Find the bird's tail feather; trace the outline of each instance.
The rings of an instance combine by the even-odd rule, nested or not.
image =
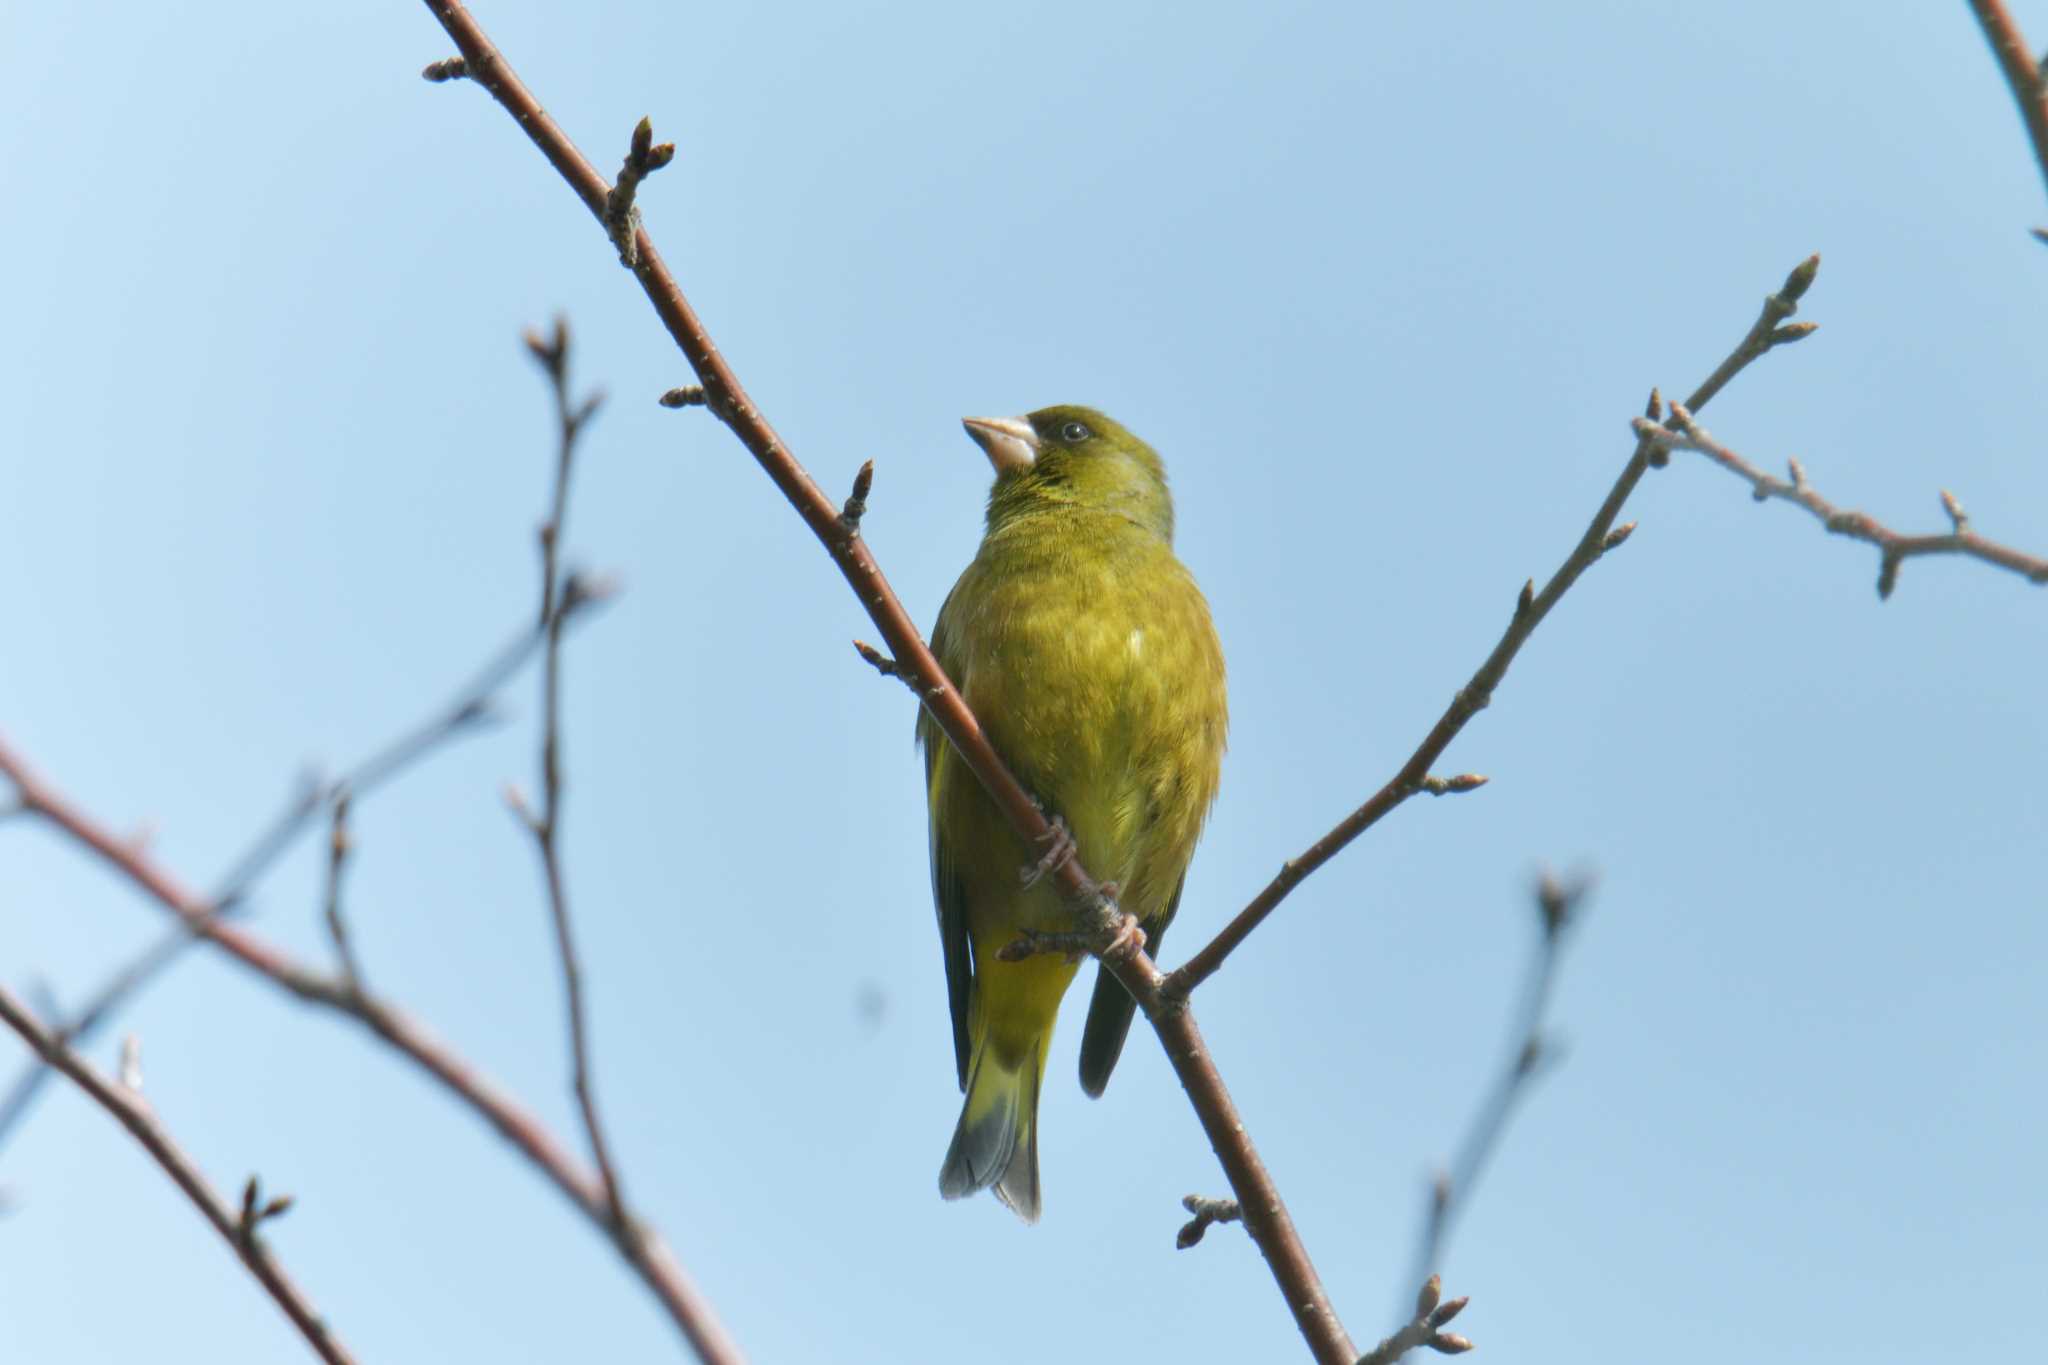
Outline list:
[[[999,1057],[985,1035],[977,1040],[960,1118],[940,1174],[940,1194],[955,1200],[990,1187],[1001,1201],[1027,1223],[1037,1221],[1041,1208],[1036,1123],[1045,1044],[1041,1039],[1024,1056],[1013,1061]]]

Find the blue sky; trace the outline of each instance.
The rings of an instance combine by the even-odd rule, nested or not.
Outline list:
[[[566,853],[582,931],[602,1092],[630,1189],[757,1360],[1288,1359],[1300,1346],[1255,1250],[1230,1228],[1176,1254],[1179,1197],[1223,1182],[1156,1045],[1139,1035],[1100,1103],[1073,1083],[1076,1018],[1056,1039],[1042,1117],[1046,1219],[1026,1230],[991,1200],[944,1204],[933,1185],[957,1106],[908,698],[847,649],[869,627],[806,531],[714,421],[652,401],[687,373],[584,211],[482,91],[417,79],[450,46],[420,5],[11,8],[0,19],[0,245],[4,251],[0,730],[79,800],[196,883],[215,878],[311,763],[339,768],[433,705],[531,611],[550,418],[518,330],[568,312],[582,381],[612,394],[586,445],[567,551],[626,590],[570,647]],[[2033,410],[2048,338],[2048,204],[2010,99],[1964,6],[675,6],[482,4],[478,14],[555,116],[608,171],[643,113],[680,152],[642,197],[656,240],[757,400],[828,489],[878,462],[868,536],[901,595],[926,623],[975,546],[988,469],[956,419],[1071,401],[1105,407],[1162,450],[1178,492],[1180,552],[1208,591],[1232,668],[1233,748],[1167,960],[1190,951],[1294,853],[1391,774],[1498,635],[1521,582],[1560,561],[1621,466],[1647,389],[1689,390],[1805,253],[1823,252],[1811,340],[1765,359],[1703,414],[1714,434],[1769,468],[1796,454],[1826,495],[1908,529],[1938,529],[1948,486],[1988,535],[2048,548],[2048,476]],[[2024,1355],[2031,1303],[2048,1268],[2043,1177],[2043,593],[1977,564],[1919,561],[1880,605],[1873,555],[1685,455],[1637,494],[1637,535],[1573,590],[1442,765],[1493,777],[1481,794],[1407,806],[1305,886],[1197,999],[1205,1031],[1341,1312],[1363,1345],[1392,1325],[1430,1171],[1453,1146],[1495,1065],[1535,928],[1528,880],[1544,862],[1599,872],[1553,1013],[1565,1059],[1531,1098],[1461,1225],[1445,1273],[1487,1358],[1592,1362]],[[607,1247],[486,1132],[398,1062],[217,958],[196,955],[127,1014],[149,1098],[214,1179],[297,1194],[272,1244],[364,1360],[671,1360],[680,1348]],[[350,905],[368,975],[573,1139],[551,940],[530,852],[497,792],[533,776],[532,679],[506,697],[510,718],[361,805]],[[297,1338],[189,1207],[108,1118],[59,1086],[0,1152],[0,1341],[33,1363],[293,1359]],[[0,976],[74,999],[161,929],[160,914],[34,826],[0,826]],[[251,924],[318,959],[318,839],[263,883]]]

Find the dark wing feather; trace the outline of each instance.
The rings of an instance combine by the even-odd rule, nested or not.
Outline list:
[[[960,1089],[966,1090],[971,1054],[969,1015],[973,976],[969,937],[966,926],[966,892],[954,859],[941,837],[936,807],[938,792],[935,784],[941,759],[949,747],[943,733],[921,705],[916,720],[916,738],[924,753],[930,823],[930,855],[933,895],[943,951]],[[946,617],[952,600],[950,594],[940,613],[929,641],[934,654],[950,674]]]
[[[1109,971],[1098,965],[1096,982],[1084,1029],[1080,1051],[1080,1077],[1083,1090],[1091,1097],[1099,1098],[1104,1091],[1124,1045],[1136,1006],[1136,1002]],[[1185,883],[1185,873],[1162,913],[1141,923],[1147,937],[1147,951],[1156,959],[1166,928],[1176,912]]]

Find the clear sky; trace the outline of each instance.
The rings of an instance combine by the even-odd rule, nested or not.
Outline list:
[[[582,930],[601,1087],[630,1189],[758,1361],[1289,1360],[1301,1346],[1254,1249],[1232,1228],[1176,1254],[1179,1197],[1224,1183],[1156,1044],[1140,1030],[1102,1102],[1079,1093],[1071,1013],[1055,1043],[1043,1110],[1044,1222],[1025,1229],[990,1199],[944,1204],[934,1182],[957,1107],[908,696],[853,657],[865,618],[787,506],[715,421],[653,402],[687,373],[593,222],[481,90],[417,79],[450,45],[417,3],[228,4],[10,7],[0,17],[0,621],[0,731],[88,807],[198,884],[215,878],[311,764],[345,765],[435,703],[531,612],[550,418],[518,329],[568,312],[582,380],[612,393],[588,443],[567,549],[626,589],[570,646],[566,855]],[[755,396],[828,489],[878,462],[868,536],[907,604],[927,623],[976,544],[988,470],[957,418],[1071,401],[1105,407],[1162,450],[1178,491],[1181,552],[1208,591],[1231,664],[1234,727],[1223,792],[1165,957],[1175,962],[1397,766],[1499,634],[1521,583],[1559,562],[1624,462],[1647,389],[1689,390],[1807,252],[1827,262],[1802,314],[1822,330],[1746,373],[1704,416],[1722,440],[1903,528],[1939,529],[1946,485],[1987,534],[2048,550],[2048,475],[2037,412],[2048,339],[2048,204],[2009,96],[1964,5],[687,5],[482,3],[479,15],[558,119],[608,172],[643,113],[680,153],[642,198],[651,230]],[[1491,775],[1483,793],[1407,806],[1308,884],[1197,999],[1205,1031],[1340,1310],[1363,1345],[1392,1325],[1429,1172],[1457,1140],[1493,1067],[1535,931],[1528,879],[1544,862],[1600,875],[1553,1013],[1565,1058],[1529,1101],[1459,1231],[1445,1273],[1487,1360],[1686,1364],[2033,1355],[2047,1250],[2042,772],[2048,595],[1978,564],[1920,560],[1880,605],[1874,555],[1684,456],[1641,486],[1634,539],[1575,588],[1442,767]],[[486,1130],[358,1032],[201,953],[143,998],[92,1054],[139,1034],[147,1096],[212,1176],[298,1195],[272,1245],[366,1362],[670,1360],[681,1348],[609,1249]],[[510,718],[362,805],[350,905],[368,975],[573,1139],[556,974],[532,856],[497,793],[533,777],[533,679],[507,696]],[[109,1118],[60,1086],[0,1151],[0,1356],[34,1365],[292,1360],[298,1340],[212,1233]],[[163,918],[42,829],[0,826],[0,978],[76,1001]],[[317,837],[259,888],[252,927],[319,958]]]

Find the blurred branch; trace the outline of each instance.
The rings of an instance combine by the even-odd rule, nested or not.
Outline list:
[[[493,719],[492,700],[547,641],[545,629],[524,625],[479,668],[450,701],[333,780],[310,777],[232,863],[204,904],[204,919],[232,915],[241,909],[257,883],[325,810],[332,818],[343,798],[352,803],[412,768],[445,745],[468,734]],[[49,1025],[68,1047],[82,1045],[179,958],[200,935],[183,922],[112,973],[84,1006]],[[46,1067],[27,1066],[0,1104],[0,1143],[25,1116],[51,1073]],[[338,867],[330,844],[330,892],[338,895]],[[19,799],[6,808],[33,814]]]
[[[44,1027],[62,1046],[71,1047],[89,1040],[112,1015],[154,977],[180,957],[193,938],[188,930],[180,926],[162,935],[150,947],[108,978],[83,1009],[60,1017],[54,1010],[44,1012],[54,1016]],[[53,1070],[41,1063],[29,1063],[0,1102],[0,1145],[26,1116]]]
[[[1584,877],[1563,882],[1546,872],[1537,885],[1535,899],[1541,933],[1526,976],[1507,1062],[1486,1094],[1449,1170],[1433,1180],[1429,1207],[1408,1285],[1427,1274],[1434,1284],[1456,1218],[1467,1205],[1518,1104],[1553,1057],[1553,1049],[1543,1030],[1567,932],[1574,926],[1591,885]]]
[[[1952,554],[1972,557],[2011,571],[2036,584],[2048,583],[2048,561],[1986,539],[1969,529],[1968,518],[1959,501],[1947,490],[1941,490],[1941,503],[1951,525],[1951,532],[1905,535],[1891,530],[1864,513],[1841,511],[1812,488],[1798,459],[1788,460],[1789,482],[1766,474],[1711,437],[1681,404],[1671,405],[1675,431],[1637,419],[1632,423],[1639,436],[1669,449],[1697,451],[1749,483],[1755,500],[1785,499],[1807,510],[1831,532],[1874,545],[1881,552],[1877,590],[1881,599],[1888,599],[1895,587],[1900,566],[1905,559],[1921,555]]]
[[[137,1091],[106,1080],[76,1055],[59,1035],[43,1027],[21,1001],[0,986],[0,1021],[11,1027],[48,1066],[65,1075],[131,1133],[223,1237],[320,1358],[332,1365],[351,1365],[353,1358],[334,1336],[323,1319],[272,1256],[258,1234],[261,1222],[285,1212],[290,1200],[261,1202],[254,1177],[248,1183],[240,1213],[233,1212],[154,1116]]]
[[[331,781],[312,776],[225,873],[213,897],[216,910],[232,906],[244,898],[287,850],[345,792],[354,804],[447,745],[496,719],[492,700],[543,646],[546,632],[538,626],[524,626],[515,633],[481,665],[449,701]]]
[[[2044,179],[2048,182],[2048,75],[2044,75],[2042,61],[2031,51],[2017,24],[2000,0],[1970,0],[1971,8],[1980,25],[2017,104]],[[2035,228],[2035,235],[2048,241],[2048,230]]]
[[[705,406],[734,433],[820,541],[882,635],[898,670],[1028,848],[1054,843],[1052,825],[992,748],[968,706],[946,676],[860,537],[751,401],[664,263],[643,225],[633,224],[630,250],[620,253],[699,381]],[[1264,1255],[1302,1335],[1325,1365],[1352,1365],[1357,1353],[1338,1320],[1282,1200],[1217,1072],[1185,1001],[1161,998],[1163,978],[1134,936],[1120,931],[1126,918],[1076,859],[1063,859],[1051,875],[1097,940],[1101,961],[1146,1011],[1245,1212],[1246,1227]],[[612,188],[535,98],[458,0],[424,0],[458,48],[468,75],[502,106],[609,233]]]
[[[617,1224],[606,1192],[541,1123],[402,1009],[342,980],[310,968],[253,933],[237,927],[134,844],[117,837],[74,806],[44,780],[0,736],[0,774],[13,782],[25,807],[69,837],[177,918],[184,934],[201,938],[301,1001],[352,1019],[423,1070],[494,1128],[606,1235],[707,1362],[738,1362],[744,1359],[708,1304],[659,1238],[639,1223]]]
[[[1581,538],[1539,593],[1531,579],[1522,589],[1508,625],[1497,644],[1401,768],[1374,795],[1303,852],[1287,862],[1269,884],[1206,945],[1164,979],[1167,999],[1182,1000],[1218,969],[1227,958],[1299,884],[1374,824],[1414,795],[1435,790],[1429,770],[1472,718],[1487,706],[1521,648],[1557,603],[1587,569],[1626,540],[1635,524],[1615,525],[1616,517],[1648,469],[1669,463],[1659,439],[1639,434],[1634,451]],[[1785,325],[1816,276],[1820,259],[1813,255],[1792,270],[1779,290],[1765,299],[1762,310],[1741,341],[1683,405],[1697,411],[1742,370],[1775,347],[1801,339],[1813,330],[1810,324]],[[1472,776],[1444,780],[1445,790],[1468,790],[1485,779]],[[1651,420],[1661,415],[1661,401],[1653,390],[1649,406]]]
[[[360,991],[363,984],[363,977],[346,924],[342,900],[342,884],[348,858],[353,849],[348,824],[350,797],[345,788],[333,801],[324,901],[324,920],[346,984]]]
[[[597,593],[578,575],[561,576],[558,547],[565,527],[571,478],[579,436],[601,405],[602,395],[594,393],[579,404],[572,399],[568,382],[570,347],[567,320],[558,318],[551,339],[529,332],[526,343],[550,381],[557,416],[558,442],[550,511],[538,534],[542,575],[540,622],[545,632],[541,749],[542,805],[536,815],[512,792],[514,811],[533,838],[542,867],[564,986],[573,1088],[616,1235],[630,1235],[630,1225],[615,1166],[595,1102],[580,965],[575,946],[558,835],[564,790],[560,710],[561,638],[570,616],[597,598]]]

